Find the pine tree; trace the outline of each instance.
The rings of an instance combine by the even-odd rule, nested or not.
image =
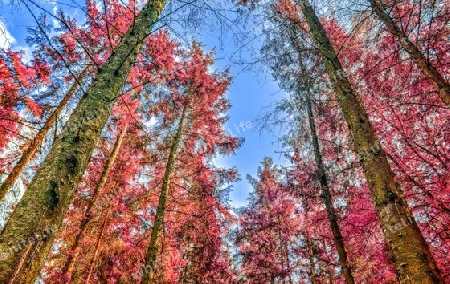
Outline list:
[[[32,282],[38,277],[57,230],[71,201],[74,191],[83,173],[113,106],[118,97],[133,64],[137,58],[145,39],[149,35],[165,4],[165,0],[154,0],[147,3],[137,17],[111,56],[100,68],[97,76],[76,108],[64,128],[61,136],[57,139],[44,162],[40,167],[22,199],[14,211],[0,236],[0,249],[3,253],[3,260],[0,264],[0,282],[6,282],[13,278],[18,282]]]
[[[401,233],[392,233],[392,228],[399,226],[399,222],[406,222],[413,218],[407,203],[404,199],[402,190],[397,182],[388,162],[387,156],[381,147],[371,124],[368,119],[367,114],[353,90],[352,86],[348,80],[334,49],[323,27],[309,2],[305,0],[299,0],[300,7],[324,62],[337,99],[341,107],[353,138],[356,150],[360,156],[360,161],[371,191],[372,196],[389,251],[392,260],[400,280],[407,282],[412,279],[426,283],[442,283],[442,277],[428,246],[415,221],[411,221],[410,225],[402,228]]]
[[[49,130],[52,128],[56,121],[58,116],[70,100],[77,89],[79,84],[89,71],[91,67],[89,65],[80,73],[67,93],[58,105],[32,140],[23,153],[19,161],[16,163],[11,171],[3,182],[0,187],[0,201],[2,201],[5,196],[14,184],[15,181],[19,178],[28,162],[33,158],[35,154],[38,149],[42,144]]]
[[[379,0],[368,0],[374,12],[384,24],[388,31],[397,38],[398,42],[409,54],[414,62],[420,69],[427,78],[435,87],[444,103],[450,106],[450,85],[433,65],[427,57],[410,39],[402,29],[387,12],[387,5]]]
[[[298,53],[300,73],[299,78],[297,96],[302,96],[302,89],[306,90],[306,94],[302,97],[305,103],[308,118],[309,130],[313,147],[314,155],[317,171],[317,178],[319,182],[321,190],[321,196],[324,202],[327,211],[328,219],[333,236],[334,241],[339,258],[339,262],[343,271],[345,281],[347,284],[351,283],[355,283],[350,266],[348,262],[347,252],[345,246],[344,241],[338,221],[338,218],[333,205],[332,197],[327,174],[326,174],[322,156],[320,149],[319,140],[315,125],[315,121],[312,107],[310,89],[311,89],[310,80],[304,67],[301,61],[301,47],[296,36],[295,29],[294,31],[292,23],[289,31],[291,43],[294,49]],[[306,77],[306,83],[302,84],[302,77]]]

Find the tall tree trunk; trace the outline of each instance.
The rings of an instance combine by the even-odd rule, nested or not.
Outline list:
[[[84,217],[80,225],[80,230],[76,235],[70,250],[72,254],[68,256],[64,265],[62,272],[66,274],[69,278],[68,281],[70,281],[70,278],[79,255],[81,251],[80,242],[86,234],[86,228],[90,220],[91,212],[92,208],[98,202],[98,198],[102,196],[103,189],[107,181],[110,172],[118,155],[120,149],[123,142],[124,137],[127,131],[127,126],[124,126],[120,132],[117,138],[111,153],[105,165],[98,183],[89,202],[85,211]]]
[[[184,124],[188,109],[188,103],[185,103],[174,139],[171,146],[162,183],[162,186],[159,198],[158,207],[156,212],[154,224],[152,230],[150,244],[147,250],[143,276],[142,281],[143,284],[150,284],[154,283],[154,278],[153,280],[155,264],[159,245],[160,234],[163,228],[165,211],[168,192],[170,184],[170,180],[174,169],[174,164],[176,157],[176,155],[183,132]]]
[[[394,21],[386,11],[385,5],[379,0],[368,0],[370,3],[373,10],[383,23],[391,34],[396,37],[401,46],[409,53],[413,61],[419,68],[430,82],[434,85],[443,101],[450,107],[450,85],[432,64],[429,60],[409,38],[405,33]]]
[[[347,78],[334,49],[310,3],[306,0],[298,0],[315,42],[320,52],[337,99],[340,105],[352,136],[356,151],[360,156],[360,162],[367,180],[388,248],[389,253],[401,283],[409,283],[413,280],[417,283],[443,283],[443,279],[429,248],[416,223],[400,188],[390,167],[386,154],[380,144],[364,108],[354,92],[350,83]]]
[[[94,251],[94,254],[90,262],[90,265],[88,274],[85,281],[81,282],[80,283],[80,284],[84,283],[88,284],[90,283],[94,268],[95,268],[99,254],[100,254],[100,247],[102,240],[103,236],[105,233],[105,229],[107,228],[106,223],[109,218],[110,218],[111,208],[108,209],[109,212],[106,215],[101,226],[101,229],[99,235],[97,236],[97,240]]]
[[[28,146],[22,155],[20,159],[15,165],[12,170],[7,177],[3,182],[0,187],[0,202],[2,201],[17,179],[19,178],[28,162],[33,158],[37,150],[42,144],[48,132],[51,128],[56,122],[58,116],[71,98],[79,86],[79,84],[87,74],[92,66],[88,65],[77,77],[65,96],[54,111],[49,117],[43,126],[38,132],[34,138]]]
[[[331,231],[333,236],[333,240],[339,257],[339,263],[343,271],[344,278],[346,283],[349,284],[355,283],[350,265],[348,263],[348,259],[347,252],[345,248],[344,240],[339,226],[338,219],[332,200],[331,191],[328,184],[328,178],[325,172],[325,170],[320,149],[318,137],[315,125],[314,115],[313,114],[309,93],[305,98],[306,105],[309,123],[310,133],[314,151],[317,173],[319,182],[322,192],[321,196],[324,202]]]
[[[306,240],[306,244],[308,252],[310,272],[310,280],[312,284],[318,284],[318,282],[316,278],[315,267],[316,267],[315,264],[314,257],[315,257],[313,244],[312,243],[307,237]]]
[[[306,91],[306,95],[303,96],[305,100],[311,138],[315,160],[317,173],[317,177],[322,193],[320,195],[324,202],[331,231],[333,236],[333,240],[339,257],[339,263],[343,271],[344,279],[347,284],[351,284],[355,283],[350,265],[349,266],[347,252],[345,248],[344,240],[339,226],[337,214],[333,205],[331,191],[329,187],[328,178],[326,174],[320,149],[318,135],[316,129],[314,116],[311,103],[310,82],[308,75],[300,59],[299,61],[301,74],[299,77],[303,77],[307,78],[303,86]],[[300,44],[293,28],[293,23],[291,23],[291,27],[288,27],[289,31],[289,36],[291,43],[298,54],[299,58],[301,58],[301,49]],[[299,89],[297,95],[299,100],[301,95]],[[299,78],[299,85],[301,79]]]
[[[68,121],[60,135],[36,174],[22,199],[14,211],[0,236],[0,283],[6,283],[16,271],[19,261],[25,254],[27,245],[31,244],[32,248],[28,255],[26,262],[19,271],[20,283],[33,283],[40,271],[53,242],[57,230],[60,226],[71,201],[74,193],[101,134],[102,129],[109,117],[112,108],[141,49],[144,39],[149,35],[165,4],[166,0],[149,0],[108,60],[99,69],[98,74]],[[43,230],[48,233],[42,236],[38,233]]]

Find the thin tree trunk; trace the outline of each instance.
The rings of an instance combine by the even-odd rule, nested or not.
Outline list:
[[[86,228],[90,220],[89,216],[93,207],[97,202],[98,198],[102,196],[103,189],[107,181],[110,172],[113,166],[118,155],[120,149],[123,142],[124,137],[127,131],[127,126],[124,126],[120,132],[117,138],[111,153],[107,161],[103,170],[99,181],[96,187],[85,211],[84,217],[80,225],[80,230],[76,236],[70,250],[74,255],[69,255],[64,265],[62,272],[69,276],[68,281],[70,281],[71,275],[80,253],[80,242],[86,234]]]
[[[367,180],[388,248],[389,253],[401,283],[408,283],[412,281],[419,283],[443,283],[443,279],[426,242],[403,196],[402,190],[397,182],[388,162],[387,156],[380,144],[363,106],[353,91],[350,83],[347,78],[334,49],[311,5],[308,0],[298,0],[302,8],[302,12],[309,26],[310,30],[323,59],[327,72],[349,128],[352,135],[356,150],[360,156],[360,162]]]
[[[97,238],[97,241],[95,246],[94,255],[90,263],[89,273],[88,274],[85,281],[81,282],[84,283],[89,284],[93,273],[94,268],[96,265],[97,259],[100,253],[100,245],[107,226],[106,227],[106,222],[110,217],[110,212],[108,212],[105,217],[101,226],[101,229],[99,234]],[[112,208],[108,209],[111,210],[111,209]]]
[[[320,149],[319,141],[315,124],[314,114],[313,114],[309,88],[309,80],[307,79],[304,87],[308,93],[304,97],[305,100],[311,138],[313,147],[317,173],[317,178],[319,182],[322,193],[321,196],[325,204],[328,219],[334,242],[339,258],[339,263],[343,271],[344,279],[347,284],[351,284],[355,283],[350,265],[348,263],[348,259],[347,252],[345,248],[344,240],[339,226],[337,214],[333,205],[331,191],[328,184],[328,178],[326,174]],[[296,39],[295,32],[292,27],[289,27],[289,34],[290,40],[294,48],[297,52],[300,58],[301,54],[301,48],[297,38]],[[308,76],[306,71],[300,59],[300,67],[302,74],[299,76]],[[301,96],[300,92],[297,96]]]
[[[0,202],[2,201],[15,182],[20,176],[22,174],[23,170],[28,163],[34,156],[37,150],[42,144],[48,132],[51,128],[56,122],[58,116],[69,101],[79,86],[79,84],[87,74],[92,66],[88,65],[77,77],[65,96],[54,111],[50,116],[23,153],[19,161],[15,165],[12,170],[7,177],[3,182],[0,187]]]
[[[316,278],[315,269],[315,264],[314,257],[315,257],[313,244],[312,243],[307,237],[306,239],[306,243],[308,251],[308,254],[310,266],[310,280],[312,284],[318,284],[318,282]]]
[[[331,191],[328,184],[328,178],[325,172],[317,134],[311,102],[308,94],[305,98],[311,136],[314,152],[318,178],[322,192],[321,196],[324,202],[331,231],[333,235],[333,239],[339,258],[339,263],[343,271],[344,278],[346,283],[349,284],[355,283],[350,265],[348,263],[348,259],[347,252],[345,248],[344,240],[339,226],[338,219],[332,200]]]
[[[159,244],[160,234],[163,228],[165,211],[168,192],[170,184],[170,180],[173,172],[176,155],[183,132],[185,119],[187,114],[188,106],[188,102],[184,106],[179,123],[169,154],[163,179],[161,191],[160,193],[158,207],[156,212],[154,224],[152,230],[150,244],[147,250],[146,259],[144,269],[144,273],[142,281],[143,284],[149,284],[154,283],[153,277],[157,253]]]
[[[166,0],[149,0],[108,60],[99,69],[98,74],[66,124],[63,130],[41,166],[17,207],[14,211],[0,236],[0,284],[8,281],[14,273],[21,258],[25,252],[25,246],[16,245],[21,242],[33,244],[33,248],[25,266],[19,272],[21,283],[33,283],[43,266],[46,257],[52,245],[55,234],[60,226],[72,199],[74,193],[101,134],[102,129],[110,116],[110,112],[143,45],[144,39],[149,35],[165,4]],[[49,232],[44,236],[36,239],[36,233],[42,230]]]
[[[429,60],[409,38],[405,33],[394,21],[386,11],[384,4],[379,0],[368,0],[370,3],[373,10],[383,23],[391,34],[396,37],[401,46],[409,53],[413,61],[419,68],[429,81],[437,90],[442,100],[450,107],[450,85],[432,64]]]

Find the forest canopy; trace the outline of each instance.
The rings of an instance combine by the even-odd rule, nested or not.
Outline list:
[[[450,283],[450,8],[450,1],[382,0],[329,1],[295,0],[226,1],[212,0],[63,0],[59,1],[13,0],[0,3],[0,200],[0,283],[284,283]],[[234,123],[238,117],[248,119]]]

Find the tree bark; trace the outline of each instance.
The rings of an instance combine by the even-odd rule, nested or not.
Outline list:
[[[89,223],[90,219],[91,210],[98,200],[102,195],[103,189],[107,181],[110,172],[118,155],[120,149],[123,142],[124,137],[127,131],[127,127],[125,125],[120,132],[117,138],[112,151],[107,161],[103,170],[99,181],[88,204],[84,215],[85,215],[80,225],[80,230],[76,236],[74,240],[70,250],[73,255],[69,255],[64,265],[62,272],[68,276],[68,281],[70,281],[71,275],[73,271],[79,255],[81,251],[80,242],[86,234],[86,228]]]
[[[306,79],[304,86],[307,94],[303,96],[306,104],[311,140],[313,148],[317,173],[317,178],[322,192],[321,197],[323,199],[327,213],[328,220],[333,237],[333,239],[339,258],[339,263],[342,269],[345,281],[347,284],[351,284],[355,283],[350,265],[348,263],[348,259],[347,252],[345,248],[344,240],[341,232],[336,211],[333,205],[331,191],[329,187],[328,177],[326,174],[320,149],[319,141],[315,125],[315,121],[311,101],[309,87],[310,89],[309,79]],[[288,30],[290,40],[299,57],[301,59],[301,47],[295,35],[295,30],[292,29],[292,23]],[[307,77],[308,75],[300,59],[300,69],[301,77]],[[300,89],[298,89],[298,93],[299,99],[301,95],[300,93]]]
[[[360,162],[366,178],[389,251],[389,253],[401,283],[409,283],[413,281],[417,283],[443,283],[443,279],[429,248],[404,198],[400,187],[396,180],[393,172],[390,167],[386,154],[380,144],[364,108],[354,92],[351,85],[346,76],[335,51],[309,1],[305,0],[298,0],[315,42],[320,52],[337,99],[340,105],[352,136],[356,151],[360,156]]]
[[[144,274],[142,280],[142,284],[150,284],[154,283],[154,269],[159,245],[160,233],[163,228],[166,203],[170,184],[170,180],[173,172],[176,155],[183,132],[184,124],[188,109],[188,102],[184,106],[176,133],[169,154],[163,179],[162,186],[159,198],[158,207],[156,212],[154,224],[152,230],[150,244],[147,250],[145,265],[143,270]]]
[[[368,0],[370,3],[373,10],[386,27],[391,34],[396,37],[402,48],[409,53],[413,61],[419,68],[431,84],[433,84],[444,103],[450,106],[450,85],[419,49],[409,38],[405,33],[394,21],[386,11],[385,7],[380,0]]]
[[[89,284],[90,283],[94,268],[95,268],[98,257],[100,253],[100,247],[102,240],[104,234],[107,227],[107,221],[110,217],[110,212],[108,212],[105,217],[101,226],[101,229],[99,234],[97,237],[97,241],[95,246],[94,253],[92,260],[90,261],[90,265],[88,274],[86,278],[86,281],[80,282],[80,284],[85,283]],[[107,209],[110,211],[111,209],[112,208]]]
[[[92,66],[88,65],[77,77],[65,96],[54,111],[50,116],[23,153],[19,161],[15,165],[12,170],[7,177],[3,182],[0,187],[0,203],[12,187],[17,179],[19,178],[28,162],[33,158],[37,150],[42,144],[48,132],[51,128],[56,122],[58,116],[71,98],[79,86],[79,84],[87,74]]]
[[[306,239],[306,245],[307,245],[310,268],[310,280],[312,284],[318,284],[318,282],[316,278],[315,268],[315,264],[314,257],[315,257],[313,244],[312,243],[307,237]]]
[[[149,35],[165,4],[166,0],[149,0],[108,60],[99,69],[98,74],[68,121],[60,135],[36,174],[22,199],[12,214],[0,237],[0,283],[6,283],[16,271],[18,263],[25,252],[28,244],[33,246],[24,266],[19,271],[20,278],[18,283],[33,283],[38,276],[53,242],[57,230],[60,226],[79,182],[101,134],[102,129],[108,119],[112,108],[141,49],[144,39]],[[38,235],[41,230],[47,231],[44,236]]]
[[[339,263],[343,271],[344,279],[347,284],[351,284],[355,283],[350,265],[348,263],[348,259],[347,252],[345,248],[344,240],[339,226],[338,219],[332,200],[331,191],[328,184],[328,177],[326,175],[319,144],[318,136],[316,131],[314,117],[310,99],[307,95],[305,98],[308,117],[311,137],[314,151],[317,173],[320,186],[322,192],[321,196],[324,202],[331,231],[333,236],[333,240],[339,257]]]

